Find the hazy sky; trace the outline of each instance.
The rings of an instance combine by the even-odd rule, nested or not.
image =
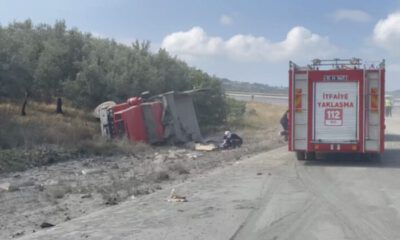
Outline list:
[[[301,64],[307,64],[312,58],[339,58],[360,57],[366,60],[376,61],[385,58],[387,62],[387,88],[400,90],[400,1],[358,1],[340,0],[330,1],[282,0],[278,1],[200,0],[105,0],[0,0],[0,24],[4,26],[15,20],[23,20],[30,18],[35,23],[46,23],[53,24],[56,20],[64,19],[70,28],[75,27],[100,37],[112,38],[126,45],[135,40],[150,40],[154,50],[162,47],[192,65],[212,74],[234,80],[265,83],[277,86],[287,86],[288,61],[292,60]]]

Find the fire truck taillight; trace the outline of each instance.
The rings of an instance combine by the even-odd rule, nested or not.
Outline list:
[[[302,110],[302,89],[296,89],[295,92],[295,106],[296,112],[301,112]]]
[[[374,112],[378,111],[378,104],[379,106],[378,99],[378,88],[371,88],[370,101],[370,107],[371,111],[376,111]]]

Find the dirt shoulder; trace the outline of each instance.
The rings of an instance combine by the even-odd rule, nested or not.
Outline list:
[[[178,194],[187,197],[188,202],[178,203],[166,201],[172,186],[167,186],[163,189],[152,194],[128,200],[118,205],[83,216],[57,226],[22,238],[31,240],[62,239],[161,239],[169,240],[186,239],[296,239],[304,240],[315,239],[400,239],[400,232],[398,231],[400,206],[399,158],[400,144],[398,140],[400,131],[399,124],[400,115],[387,119],[386,149],[381,161],[373,161],[339,158],[300,162],[284,147],[258,154],[253,157],[227,163],[222,166],[198,175],[181,184],[172,184]]]
[[[278,126],[265,130],[252,131],[247,130],[238,132],[244,139],[244,143],[241,148],[223,151],[209,152],[198,152],[186,148],[170,147],[145,147],[136,153],[131,155],[116,157],[98,157],[79,159],[31,169],[26,171],[4,174],[0,175],[0,184],[6,187],[9,183],[8,191],[0,191],[0,239],[12,239],[41,230],[40,225],[45,222],[57,225],[87,214],[115,205],[130,199],[158,191],[186,181],[195,177],[201,176],[210,170],[228,165],[262,151],[275,148],[284,144],[277,136]]]
[[[249,213],[257,209],[265,190],[269,190],[272,178],[271,171],[285,162],[287,152],[284,147],[240,161],[235,161],[192,178],[184,183],[173,185],[177,193],[186,197],[188,201],[183,203],[171,202],[166,201],[171,188],[166,188],[152,194],[128,200],[118,205],[92,213],[59,225],[47,231],[43,231],[23,237],[23,239],[150,239],[230,239],[245,220]],[[264,159],[277,160],[266,163]]]

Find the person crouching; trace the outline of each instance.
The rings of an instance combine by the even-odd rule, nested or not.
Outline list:
[[[223,139],[223,143],[221,145],[222,148],[225,149],[241,147],[241,146],[243,143],[243,142],[242,138],[235,133],[231,133],[230,131],[225,131]]]
[[[280,123],[283,129],[284,130],[280,132],[281,137],[282,136],[284,136],[284,140],[287,141],[288,141],[288,132],[289,116],[289,110],[287,110],[283,115],[280,120]]]

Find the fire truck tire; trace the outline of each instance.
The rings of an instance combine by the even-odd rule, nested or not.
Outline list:
[[[306,155],[304,151],[296,151],[296,156],[297,160],[305,160],[306,159]]]
[[[309,160],[315,160],[316,158],[316,153],[314,152],[308,152],[304,155],[306,155],[306,159]]]
[[[366,159],[372,161],[379,161],[381,159],[381,155],[378,153],[367,153],[366,155]]]

